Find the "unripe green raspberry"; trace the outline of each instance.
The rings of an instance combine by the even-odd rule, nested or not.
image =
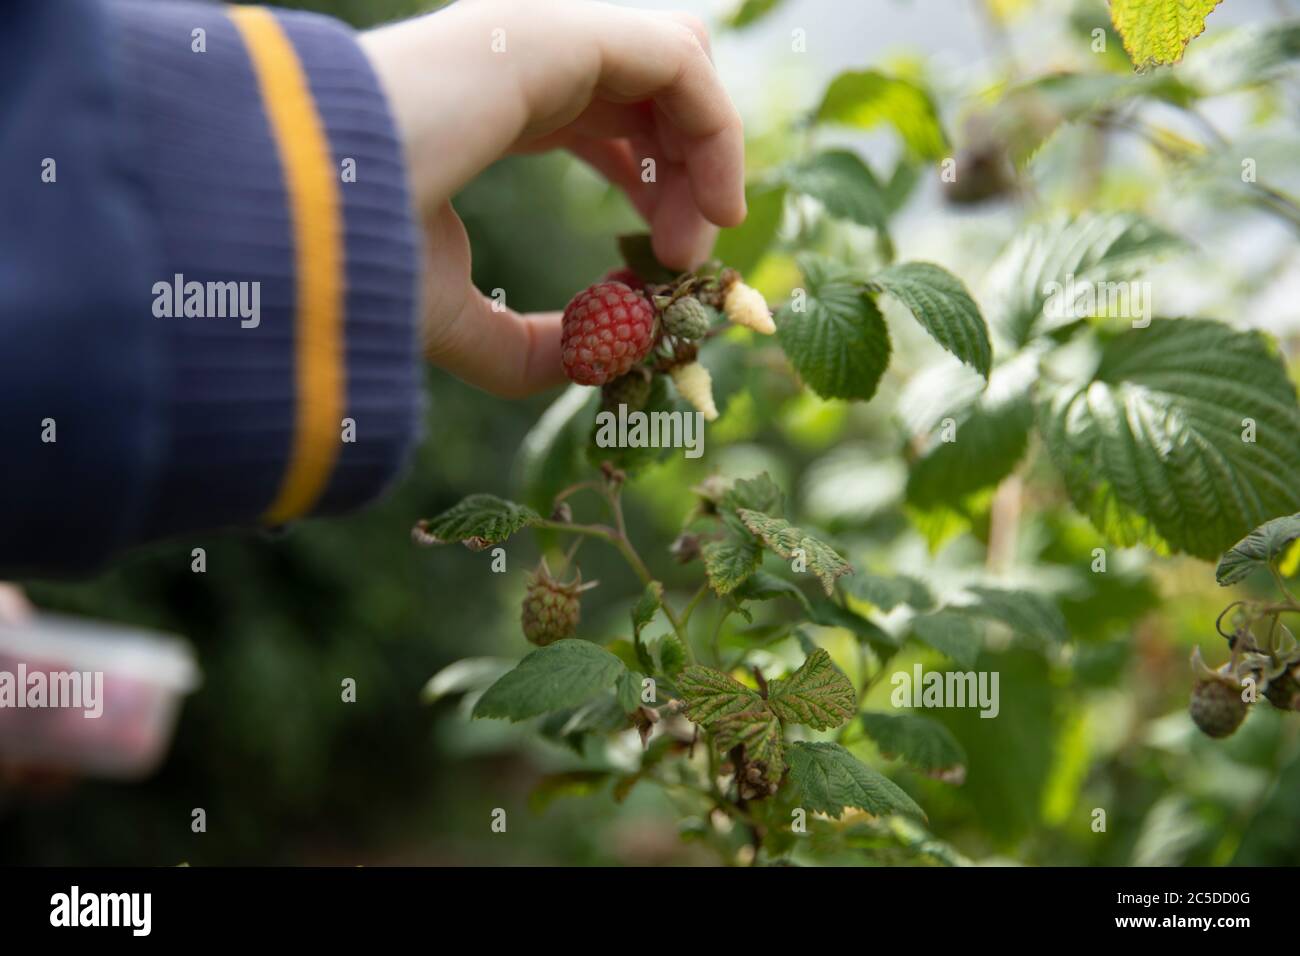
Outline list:
[[[685,296],[670,304],[664,313],[665,328],[670,333],[683,339],[694,340],[702,338],[707,332],[710,326],[712,317],[707,307],[693,296]]]
[[[647,369],[636,368],[602,387],[602,407],[607,410],[617,411],[619,404],[626,405],[629,411],[636,411],[644,408],[649,398],[652,388],[651,377]]]
[[[580,574],[573,582],[561,583],[553,578],[543,561],[539,568],[530,578],[522,607],[521,622],[524,635],[529,642],[539,646],[545,646],[574,635],[580,618],[580,593],[596,583],[581,584]]]

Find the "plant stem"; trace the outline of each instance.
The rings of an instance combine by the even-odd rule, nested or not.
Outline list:
[[[655,579],[648,568],[622,532],[604,525],[588,525],[547,520],[538,521],[534,526],[541,529],[584,535],[600,539],[617,549],[645,585]],[[682,644],[689,664],[694,662],[694,655],[683,628],[671,606],[665,600],[662,605],[665,614]],[[621,514],[616,511],[616,520],[621,521]]]
[[[1268,568],[1275,582],[1282,593],[1291,604],[1296,604],[1296,599],[1289,591],[1280,573],[1273,563],[1269,561]]]
[[[694,611],[702,599],[707,593],[709,589],[708,583],[704,582],[687,604],[680,618],[683,628],[687,627],[690,619]]]

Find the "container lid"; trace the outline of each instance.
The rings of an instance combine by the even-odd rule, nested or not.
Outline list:
[[[188,642],[176,636],[83,618],[40,612],[16,622],[0,621],[0,654],[12,655],[29,663],[46,662],[61,664],[75,670],[100,671],[158,685],[178,693],[188,693],[199,686],[201,676],[193,651]]]

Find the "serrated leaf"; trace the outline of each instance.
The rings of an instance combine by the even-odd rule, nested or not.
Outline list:
[[[925,90],[914,83],[873,70],[843,72],[830,83],[814,116],[818,122],[843,124],[866,129],[888,122],[898,132],[910,154],[917,158],[930,160],[942,158],[948,154],[948,145],[933,100]]]
[[[1189,42],[1204,31],[1206,18],[1222,0],[1110,0],[1111,18],[1135,67],[1142,69],[1152,65],[1177,63],[1181,58]]]
[[[812,615],[811,606],[807,598],[799,587],[788,581],[760,569],[754,572],[735,592],[736,597],[743,600],[770,600],[781,597],[789,597],[799,602],[806,612]]]
[[[1162,256],[1186,248],[1182,240],[1144,219],[1126,214],[1105,214],[1071,218],[1062,216],[1024,228],[1001,252],[989,272],[989,297],[995,324],[1016,347],[1024,346],[1033,337],[1070,323],[1088,289],[1102,282],[1127,282],[1137,280],[1151,263]],[[1077,297],[1074,303],[1066,303],[1064,292],[1072,276]],[[1045,317],[1043,309],[1050,304],[1054,315]]]
[[[829,150],[784,168],[779,174],[781,181],[791,190],[817,200],[832,216],[876,229],[883,234],[888,230],[888,199],[883,188],[870,169],[857,155],[846,150]]]
[[[627,671],[617,657],[595,644],[578,639],[564,639],[530,653],[517,666],[494,683],[477,702],[473,712],[474,718],[501,718],[517,721],[552,711],[583,706],[602,691],[612,688],[620,675]]]
[[[667,282],[675,278],[676,273],[660,263],[654,253],[650,233],[637,233],[619,236],[617,241],[620,253],[626,265],[630,268],[645,282]]]
[[[473,550],[481,550],[492,544],[499,543],[518,531],[541,521],[540,516],[531,508],[488,494],[475,494],[466,498],[437,517],[419,522],[416,527],[415,538],[422,543],[440,544],[460,542]]]
[[[892,266],[872,276],[869,285],[899,300],[922,326],[941,346],[988,378],[992,364],[992,350],[987,327],[977,305],[959,278],[936,265],[923,262],[908,262]]]
[[[1052,459],[1063,474],[1072,500],[1110,540],[1125,546],[1144,543],[1214,560],[1244,534],[1273,517],[1300,509],[1300,416],[1294,388],[1271,343],[1259,332],[1239,331],[1212,320],[1155,320],[1148,328],[1127,331],[1106,342],[1091,381],[1060,386],[1039,403],[1039,426]],[[1253,422],[1255,441],[1243,441],[1247,421]]]
[[[641,706],[641,685],[646,676],[639,672],[630,670],[623,670],[617,677],[615,683],[615,694],[620,706],[625,713],[631,713]]]
[[[658,581],[649,581],[641,597],[631,611],[631,617],[635,641],[639,641],[641,632],[653,619],[663,602],[663,585]]]
[[[769,183],[749,186],[746,190],[747,215],[744,223],[737,227],[721,230],[711,256],[739,271],[743,275],[749,273],[761,262],[778,235],[784,216],[787,191],[784,185]]]
[[[818,626],[843,628],[851,632],[857,641],[868,644],[876,654],[883,659],[890,657],[899,647],[899,641],[877,624],[829,599],[819,598],[811,603],[810,621]],[[805,647],[806,653],[812,653],[812,648]]]
[[[1009,590],[984,587],[969,587],[966,591],[979,599],[977,603],[962,606],[962,610],[975,616],[998,621],[1018,635],[1035,639],[1045,639],[1051,643],[1060,644],[1069,640],[1069,632],[1064,618],[1057,605],[1043,595],[1021,590]]]
[[[750,532],[758,537],[768,549],[784,559],[793,559],[797,552],[802,552],[807,568],[815,574],[828,596],[833,593],[835,579],[851,572],[852,568],[833,548],[782,519],[747,509],[738,509],[738,514]]]
[[[765,471],[750,479],[737,479],[722,497],[720,508],[733,511],[740,508],[746,508],[770,513],[780,509],[783,497],[781,490]]]
[[[753,709],[725,716],[716,720],[711,728],[714,746],[724,754],[739,744],[745,746],[745,762],[749,764],[758,763],[763,765],[764,777],[774,784],[779,783],[786,769],[784,754],[782,727],[776,715],[766,706],[760,706]]]
[[[677,681],[677,686],[686,704],[685,713],[688,718],[697,723],[708,725],[720,718],[765,706],[758,692],[742,684],[723,672],[701,665],[694,665],[683,669]]]
[[[709,542],[700,550],[709,584],[720,597],[735,591],[758,567],[762,555],[759,543],[747,534],[729,530],[722,540]]]
[[[941,652],[963,668],[970,668],[974,663],[983,644],[982,635],[968,617],[954,609],[942,609],[935,612],[916,616],[911,622],[912,635],[923,643]]]
[[[683,668],[687,659],[686,652],[682,643],[674,634],[669,633],[660,637],[653,647],[653,653],[660,672],[671,677],[676,676]]]
[[[1285,554],[1290,544],[1300,538],[1300,513],[1268,520],[1234,545],[1221,558],[1216,569],[1216,579],[1220,586],[1232,585],[1244,579],[1256,570],[1268,566],[1271,562]]]
[[[768,706],[783,722],[802,724],[821,731],[840,726],[851,718],[856,708],[856,693],[850,681],[834,663],[824,649],[819,648],[807,657],[803,664],[793,673],[769,683]]]
[[[884,756],[898,756],[915,768],[946,782],[959,784],[964,781],[967,757],[963,748],[946,726],[931,718],[915,714],[890,714],[866,712],[858,715],[864,729],[875,742]]]
[[[827,742],[816,743],[796,742],[791,745],[788,752],[790,778],[796,789],[800,803],[805,809],[839,818],[846,808],[857,808],[878,816],[904,814],[925,819],[925,814],[910,796],[885,776],[863,764],[841,745]]]
[[[848,592],[858,599],[865,601],[886,612],[891,611],[901,603],[920,611],[930,610],[934,605],[934,598],[924,583],[906,575],[888,576],[856,572],[846,585]]]
[[[776,317],[778,341],[805,383],[822,398],[871,399],[890,360],[891,346],[886,325],[877,307],[858,280],[842,267],[812,255],[801,255],[799,261],[806,286],[802,309],[797,311],[795,299],[783,306]]]
[[[906,494],[908,502],[923,509],[959,504],[972,493],[995,486],[1015,469],[1027,450],[1034,414],[1030,390],[1037,375],[1037,353],[1028,351],[995,367],[985,391],[957,408],[945,409],[943,415],[952,419],[953,430],[948,433],[944,423],[938,423],[930,437],[929,446],[910,467]]]

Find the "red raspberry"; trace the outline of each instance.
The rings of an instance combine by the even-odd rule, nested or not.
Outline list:
[[[653,345],[656,316],[655,309],[645,296],[620,282],[601,282],[590,287],[573,298],[565,309],[562,322],[562,362],[568,377],[579,384],[599,386],[626,373],[649,353]]]

